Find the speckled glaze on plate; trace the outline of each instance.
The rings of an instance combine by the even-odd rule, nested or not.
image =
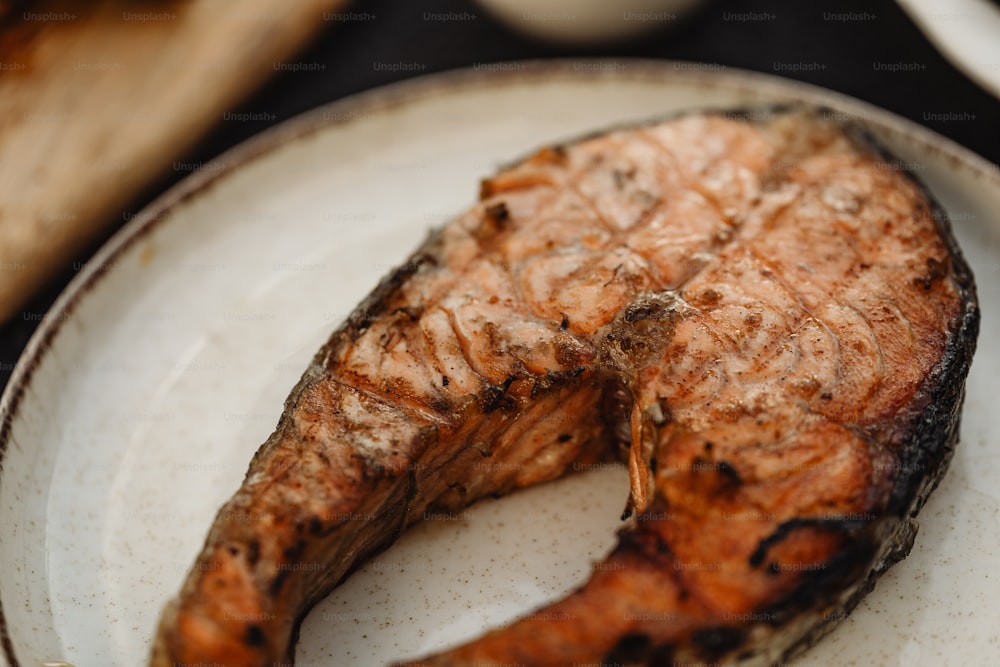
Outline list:
[[[161,606],[181,584],[219,507],[239,485],[252,455],[275,424],[285,397],[317,347],[360,298],[434,227],[475,200],[479,178],[541,144],[685,108],[802,101],[828,106],[833,115],[860,119],[929,185],[952,216],[957,235],[977,277],[983,315],[979,348],[969,379],[961,444],[950,471],[921,514],[921,530],[911,556],[884,576],[851,617],[795,665],[997,665],[1000,564],[1000,439],[993,428],[1000,376],[1000,175],[994,165],[914,124],[843,96],[781,79],[692,63],[637,61],[548,61],[428,77],[355,96],[290,121],[215,160],[141,212],[76,277],[38,328],[0,401],[0,586],[2,662],[33,667],[50,660],[85,665],[143,665]],[[374,665],[430,651],[477,635],[573,589],[611,546],[628,489],[626,471],[610,466],[424,522],[318,605],[302,624],[297,656],[299,667]]]

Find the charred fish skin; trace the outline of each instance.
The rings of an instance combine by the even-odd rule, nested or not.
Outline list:
[[[753,665],[779,662],[806,648],[832,627],[913,544],[914,516],[945,470],[957,440],[960,409],[978,327],[974,282],[941,209],[919,184],[857,128],[829,122],[823,109],[771,108],[679,116],[544,150],[484,181],[482,203],[441,230],[372,293],[320,351],[289,398],[276,431],[255,456],[243,486],[221,513],[180,595],[164,612],[154,647],[153,665],[198,663],[264,665],[291,660],[299,621],[316,601],[429,508],[449,510],[564,474],[574,461],[608,461],[625,456],[631,469],[630,520],[608,560],[581,589],[532,616],[467,644],[409,664],[445,665],[710,662]],[[816,238],[842,247],[857,260],[850,267],[822,254]],[[744,522],[747,539],[726,541],[728,516],[764,516]],[[471,474],[483,456],[508,464],[491,468],[517,473]],[[762,396],[780,387],[788,404],[770,404]],[[887,332],[910,341],[907,348],[887,342]],[[231,516],[257,516],[249,525],[234,525]],[[293,566],[322,561],[319,574]],[[709,563],[709,547],[729,555]]]

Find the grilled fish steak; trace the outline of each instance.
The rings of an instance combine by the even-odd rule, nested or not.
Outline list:
[[[243,485],[220,512],[182,590],[161,615],[152,665],[218,664],[252,666],[291,662],[298,624],[313,604],[425,513],[457,511],[476,500],[559,477],[580,464],[625,460],[631,478],[619,543],[579,589],[542,610],[459,647],[406,664],[442,666],[512,664],[540,666],[594,663],[657,665],[681,662],[763,665],[786,659],[809,646],[848,612],[889,566],[909,553],[917,526],[914,517],[945,470],[956,442],[965,381],[979,328],[974,282],[939,206],[862,131],[829,121],[815,108],[767,108],[745,114],[704,111],[547,148],[482,182],[480,202],[435,233],[409,261],[385,279],[320,350],[290,396],[275,431],[254,457]]]

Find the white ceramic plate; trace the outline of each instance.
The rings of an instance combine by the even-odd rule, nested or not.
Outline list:
[[[974,81],[995,96],[1000,97],[1000,6],[990,0],[898,0],[899,4],[942,54]]]
[[[912,555],[886,575],[849,620],[797,664],[996,665],[1000,603],[1000,498],[994,482],[1000,475],[995,403],[1000,390],[1000,227],[992,213],[1000,209],[1000,175],[989,163],[919,127],[847,98],[774,78],[683,63],[589,61],[509,65],[506,72],[467,71],[432,77],[357,96],[294,120],[225,155],[162,197],[116,236],[72,282],[41,325],[17,367],[2,401],[0,596],[7,637],[2,643],[7,660],[26,667],[60,659],[81,666],[143,664],[159,611],[177,589],[200,546],[218,506],[238,487],[252,454],[274,426],[286,394],[320,343],[376,281],[418,244],[427,230],[473,202],[480,176],[540,145],[622,121],[643,119],[677,109],[804,99],[862,119],[927,181],[953,216],[958,235],[978,278],[983,314],[980,348],[969,379],[961,448],[947,477],[922,514],[922,529]],[[315,608],[302,625],[299,665],[369,666],[424,653],[481,633],[564,593],[585,579],[591,565],[611,548],[628,487],[623,469],[590,473],[473,507],[453,521],[431,521],[414,529]]]

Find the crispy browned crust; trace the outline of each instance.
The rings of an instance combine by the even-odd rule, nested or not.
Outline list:
[[[254,504],[252,481],[288,447],[308,447],[313,433],[302,424],[318,424],[347,399],[316,394],[339,368],[344,354],[374,325],[392,318],[414,322],[420,315],[402,308],[400,295],[412,281],[445,262],[442,232],[435,232],[409,260],[383,280],[320,350],[288,399],[276,430],[255,456],[242,491],[222,510],[199,561],[239,578],[248,570],[269,593],[267,613],[287,609],[268,622],[252,624],[238,642],[198,658],[250,665],[291,660],[298,623],[308,610],[368,557],[385,548],[425,508],[457,509],[486,494],[499,494],[562,474],[573,459],[611,460],[630,445],[621,432],[635,401],[618,365],[621,357],[640,358],[646,340],[668,339],[679,316],[672,301],[634,300],[601,335],[602,357],[537,374],[513,374],[483,383],[473,402],[458,405],[443,400],[434,408],[444,421],[412,427],[400,461],[436,461],[425,475],[397,462],[369,459],[333,472],[334,482],[352,493],[353,508],[379,516],[362,527],[321,521],[308,511],[290,507],[280,520],[290,543],[277,542],[275,555],[256,553],[267,548],[222,517]],[[611,558],[622,564],[620,579],[596,578],[559,604],[585,606],[596,594],[628,596],[635,581],[677,588],[678,615],[706,619],[667,629],[625,630],[588,659],[614,664],[665,665],[677,662],[764,665],[781,662],[811,646],[849,613],[882,573],[908,553],[916,532],[915,516],[946,470],[958,440],[964,385],[978,335],[979,313],[973,277],[954,239],[945,212],[920,185],[923,198],[915,207],[932,216],[947,250],[947,266],[930,263],[919,280],[928,294],[947,282],[957,304],[947,324],[943,351],[904,405],[857,436],[893,452],[890,486],[868,505],[865,518],[802,515],[785,520],[761,538],[747,560],[751,571],[763,572],[789,543],[812,545],[823,566],[777,583],[762,605],[747,610],[738,622],[713,622],[692,604],[684,583],[671,573],[679,562],[670,533],[641,522],[627,525]],[[508,417],[534,403],[560,410],[576,394],[601,415],[580,425],[561,456],[564,465],[525,479],[484,482],[482,488],[450,490],[435,495],[426,489],[435,475],[468,470],[473,440],[487,438],[475,455],[494,456],[488,435],[510,429]],[[580,658],[571,650],[576,629],[603,625],[598,608],[575,620],[576,628],[552,623],[544,629],[563,640],[524,646],[520,625],[495,631],[478,642],[412,663],[432,665],[502,664],[513,659],[526,665],[557,665]],[[153,653],[153,666],[181,664],[192,659],[193,634],[185,634],[184,619],[201,618],[189,610],[211,605],[212,584],[195,568],[179,598],[164,612]],[[650,512],[667,510],[666,499],[653,491],[658,464],[632,450],[634,508]],[[857,125],[840,126],[861,153],[875,153],[914,182],[920,183]],[[823,116],[822,110],[770,108],[706,113],[740,119],[794,115]],[[718,498],[728,497],[743,484],[739,471],[725,460],[714,464]],[[320,578],[289,575],[273,564],[291,563],[308,555],[330,563]],[[482,224],[500,226],[508,213],[491,205]],[[310,546],[341,534],[347,552]],[[476,422],[475,436],[465,433],[463,446],[446,444],[468,424]],[[231,546],[233,562],[221,550],[245,539],[255,546],[250,557],[243,546]],[[483,197],[494,202],[498,191],[487,181]],[[369,396],[373,410],[398,410]],[[543,159],[559,161],[563,148],[556,147]],[[668,417],[654,429],[670,428]]]

